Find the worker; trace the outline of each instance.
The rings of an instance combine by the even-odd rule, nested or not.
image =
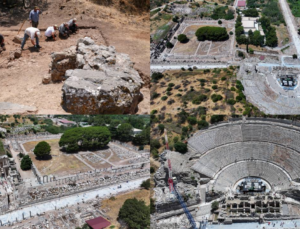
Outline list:
[[[4,36],[0,34],[0,54],[1,52],[6,50],[4,40]]]
[[[36,48],[41,48],[41,46],[39,46],[39,42],[40,30],[36,28],[32,27],[30,27],[25,30],[24,37],[22,42],[21,49],[23,50],[25,44],[27,39],[30,37],[31,41],[31,42],[34,46]],[[35,44],[34,39],[35,37],[36,42]]]
[[[75,18],[73,19],[71,19],[68,23],[68,25],[70,32],[75,33],[76,33],[76,32],[78,29],[76,22],[78,20]]]
[[[62,23],[59,28],[59,33],[60,37],[64,38],[69,37],[69,32],[68,23],[64,22],[66,23]]]
[[[32,25],[32,27],[38,28],[39,20],[39,14],[42,14],[42,11],[38,8],[40,7],[35,6],[33,10],[32,9],[29,15],[29,20]]]
[[[54,40],[55,42],[56,38],[56,30],[59,28],[57,27],[59,26],[56,25],[48,27],[46,31],[45,30],[45,35],[48,41],[48,39],[50,40]]]

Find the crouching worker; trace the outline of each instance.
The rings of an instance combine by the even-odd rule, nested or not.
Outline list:
[[[47,40],[54,40],[55,42],[56,38],[56,31],[58,27],[56,26],[58,25],[56,25],[48,27],[46,31],[45,30],[45,35]]]
[[[71,19],[68,23],[68,25],[70,32],[75,33],[76,33],[76,32],[78,29],[78,27],[76,23],[77,19],[75,18],[73,19]]]
[[[0,34],[0,53],[3,51],[7,50],[6,49],[4,41],[4,36]]]
[[[22,42],[21,49],[23,50],[25,44],[27,39],[29,38],[31,39],[31,43],[33,44],[35,48],[42,48],[39,45],[39,41],[40,31],[39,29],[32,27],[30,27],[25,30],[24,37]],[[34,37],[35,39],[36,42],[34,42]]]
[[[60,25],[59,30],[59,34],[61,38],[65,38],[69,37],[69,32],[68,23],[64,23]]]

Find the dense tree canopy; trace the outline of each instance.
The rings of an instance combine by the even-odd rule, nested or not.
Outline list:
[[[50,146],[47,142],[43,141],[41,142],[39,142],[35,147],[33,151],[37,158],[45,158],[49,156],[50,156],[51,151],[51,147]]]
[[[258,11],[254,8],[250,8],[248,9],[243,11],[243,14],[248,17],[258,17],[259,16]]]
[[[128,123],[124,123],[120,125],[117,130],[117,138],[121,141],[130,141],[132,137],[132,125]]]
[[[130,229],[146,229],[150,228],[150,207],[146,205],[144,201],[135,199],[127,199],[124,203],[120,210],[118,215],[119,219],[120,220],[124,221]]]
[[[150,127],[148,127],[144,129],[143,130],[140,134],[135,135],[132,140],[133,144],[138,145],[149,145],[150,143]]]
[[[99,149],[104,147],[109,143],[111,139],[111,135],[107,127],[101,127],[94,127],[78,128],[74,128],[66,131],[62,136],[59,142],[59,146],[61,147],[68,152],[75,152],[81,150],[88,150]]]
[[[197,37],[199,41],[211,40],[212,41],[224,41],[228,39],[229,37],[228,32],[227,34],[226,28],[220,27],[206,26],[198,29],[195,34]]]

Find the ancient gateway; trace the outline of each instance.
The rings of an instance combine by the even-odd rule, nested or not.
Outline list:
[[[287,120],[256,118],[233,118],[226,122],[211,126],[207,129],[196,132],[188,141],[188,150],[186,154],[166,150],[161,156],[162,164],[154,177],[156,185],[155,194],[157,213],[152,219],[154,224],[159,228],[177,228],[190,225],[174,193],[170,193],[167,180],[168,176],[168,165],[167,160],[169,159],[172,165],[173,179],[178,191],[183,197],[196,222],[200,224],[207,220],[213,224],[217,223],[231,224],[243,222],[265,222],[269,220],[296,219],[300,218],[299,211],[294,211],[297,206],[292,202],[299,199],[300,169],[299,165],[300,141],[300,123]],[[218,208],[217,213],[211,213],[211,205],[212,201],[218,201]]]

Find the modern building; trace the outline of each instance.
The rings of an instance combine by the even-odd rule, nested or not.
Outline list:
[[[260,27],[259,25],[260,23],[258,22],[259,18],[260,17],[242,17],[242,25],[244,29],[245,34],[248,35],[248,33],[251,29],[253,33],[255,31],[257,30],[261,32],[259,33],[263,36],[265,35],[263,31]]]

